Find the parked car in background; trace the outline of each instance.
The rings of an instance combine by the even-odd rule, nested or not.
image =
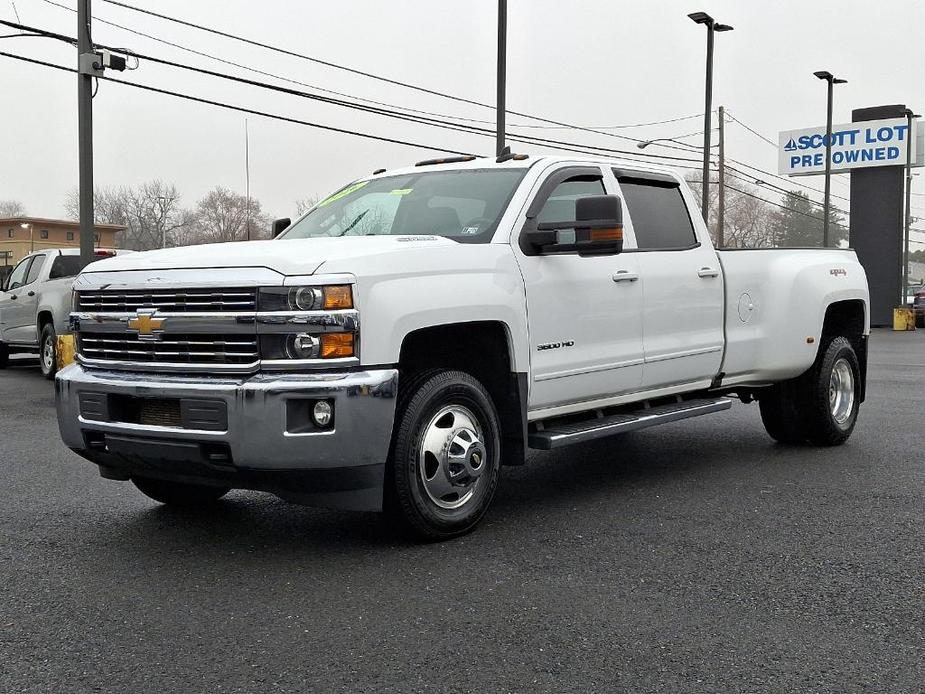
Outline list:
[[[42,373],[51,380],[56,372],[56,337],[67,330],[68,318],[71,308],[73,281],[84,267],[78,249],[45,249],[29,254],[16,265],[0,287],[0,369],[6,367],[10,353],[39,353]],[[99,249],[94,254],[95,260],[113,257],[118,253],[131,252]]]
[[[915,315],[916,327],[925,328],[925,286],[921,286],[915,294],[913,298],[912,306]]]
[[[925,291],[925,284],[907,285],[906,298],[906,305],[912,307],[916,296],[921,292]]]

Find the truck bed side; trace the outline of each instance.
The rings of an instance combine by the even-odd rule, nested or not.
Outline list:
[[[863,313],[863,334],[869,334],[868,292],[865,272],[853,251],[832,249],[756,249],[718,251],[726,282],[726,350],[723,362],[723,385],[743,383],[765,383],[795,377],[810,367],[816,356],[827,312],[832,305],[841,302],[854,302],[847,309]]]

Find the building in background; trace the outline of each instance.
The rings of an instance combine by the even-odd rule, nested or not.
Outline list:
[[[79,223],[75,221],[60,220],[30,217],[14,217],[12,218],[0,218],[0,273],[4,266],[12,266],[31,251],[49,248],[80,248],[80,236]],[[117,234],[125,230],[125,225],[97,224],[95,228],[94,248],[118,248]]]

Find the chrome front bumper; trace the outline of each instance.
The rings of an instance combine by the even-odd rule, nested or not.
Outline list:
[[[67,447],[99,465],[104,476],[125,479],[134,474],[271,491],[287,499],[317,505],[378,510],[381,506],[382,481],[391,438],[396,402],[398,372],[394,369],[331,373],[259,374],[245,377],[144,374],[88,369],[76,363],[59,372],[56,379],[57,411],[61,435]],[[98,403],[124,402],[118,398],[223,402],[228,424],[212,422],[208,429],[134,423],[117,411],[108,411]],[[334,422],[330,429],[317,429],[310,423],[308,402],[325,398],[334,404]]]

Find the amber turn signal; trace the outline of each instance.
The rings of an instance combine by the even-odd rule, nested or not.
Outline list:
[[[590,240],[599,242],[608,241],[623,241],[623,231],[622,227],[614,227],[616,228],[596,229],[590,229]]]
[[[321,336],[320,349],[320,357],[324,359],[331,358],[336,358],[353,357],[355,353],[354,333],[329,333]]]
[[[323,287],[324,299],[323,307],[328,310],[337,309],[348,309],[353,308],[351,285],[332,285]]]

